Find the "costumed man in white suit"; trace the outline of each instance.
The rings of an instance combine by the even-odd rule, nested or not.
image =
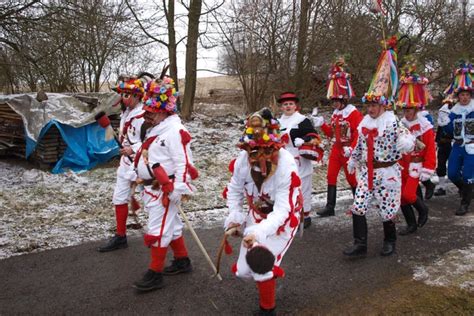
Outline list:
[[[141,100],[144,94],[144,90],[145,84],[151,79],[145,76],[137,77],[133,76],[131,77],[121,76],[116,87],[112,89],[122,96],[121,102],[124,109],[121,115],[119,135],[118,140],[121,145],[120,153],[121,155],[120,164],[117,173],[117,178],[112,201],[115,206],[116,228],[116,234],[111,238],[107,244],[97,249],[100,252],[107,252],[127,247],[126,224],[129,211],[128,206],[131,195],[131,185],[136,180],[136,175],[133,169],[133,160],[142,143],[142,128],[144,121],[144,112]]]
[[[291,92],[285,92],[280,95],[278,101],[282,115],[279,119],[281,131],[283,139],[287,144],[285,148],[294,156],[298,167],[298,173],[302,182],[304,221],[304,228],[310,227],[311,219],[310,215],[311,209],[312,180],[313,168],[312,160],[305,158],[301,153],[299,149],[314,140],[319,139],[319,136],[310,119],[300,113],[299,99],[295,93]],[[318,150],[314,152],[315,160],[321,160],[323,152]]]
[[[298,167],[292,154],[285,150],[279,132],[279,124],[268,109],[264,109],[248,117],[245,130],[238,145],[242,150],[237,158],[232,161],[229,169],[233,172],[232,177],[224,192],[229,210],[229,214],[225,221],[225,229],[237,228],[237,235],[243,235],[238,262],[231,267],[235,275],[241,278],[254,280],[257,284],[260,300],[260,315],[275,315],[275,300],[276,278],[284,275],[283,271],[280,267],[283,257],[293,240],[300,221],[300,213],[302,206],[302,199],[300,187],[301,183],[298,173]],[[263,249],[271,257],[268,269],[262,271],[260,267],[266,260],[258,256],[256,258],[252,255]],[[248,211],[243,208],[244,199],[247,199]]]
[[[144,203],[144,208],[148,213],[148,230],[144,237],[145,245],[150,248],[151,258],[148,270],[140,281],[134,282],[134,287],[140,291],[148,291],[158,289],[163,286],[163,275],[174,275],[180,273],[190,272],[192,268],[183,236],[183,224],[178,215],[178,207],[183,196],[191,195],[195,189],[189,182],[197,177],[197,171],[194,167],[190,146],[191,137],[176,113],[176,105],[178,94],[171,78],[166,77],[150,82],[147,86],[144,101],[145,119],[152,127],[148,129],[144,142],[137,154],[134,163],[138,177],[137,182],[143,184],[142,198]],[[167,251],[169,245],[173,252],[174,259],[171,265],[163,269]]]

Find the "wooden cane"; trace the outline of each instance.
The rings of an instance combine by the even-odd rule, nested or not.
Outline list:
[[[226,240],[227,242],[227,237],[232,235],[237,231],[238,227],[234,227],[230,228],[226,231],[225,232],[221,241],[217,256],[216,261],[216,272],[215,276],[217,276],[219,274],[220,270],[220,263],[222,258],[222,254],[225,248]]]
[[[192,235],[209,264],[216,275],[218,280],[222,282],[222,278],[221,276],[218,272],[215,265],[214,264],[208,254],[201,242],[199,238],[195,232],[180,205],[177,205],[179,211],[184,220],[187,227],[190,231]]]

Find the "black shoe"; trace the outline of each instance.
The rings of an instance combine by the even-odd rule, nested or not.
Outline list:
[[[418,216],[418,227],[423,227],[426,223],[428,219],[428,214],[429,210],[423,200],[418,197],[416,201],[413,205],[417,211],[419,215]]]
[[[388,256],[392,255],[395,251],[396,237],[396,227],[394,222],[390,220],[389,221],[383,222],[384,236],[384,240],[382,249],[380,253],[383,256]]]
[[[425,193],[424,198],[427,200],[431,199],[433,196],[436,185],[429,180],[422,182],[425,187]]]
[[[276,308],[270,309],[265,309],[261,307],[258,313],[256,314],[259,316],[276,316]]]
[[[345,255],[351,257],[356,257],[363,256],[367,254],[367,224],[365,216],[360,216],[352,213],[353,228],[354,244],[342,252]]]
[[[402,236],[414,233],[417,229],[416,217],[415,216],[412,206],[408,204],[409,205],[402,205],[401,208],[403,214],[406,222],[407,226],[400,231],[398,234]]]
[[[442,196],[446,195],[446,190],[442,188],[438,188],[434,193],[434,196]]]
[[[343,251],[343,254],[350,257],[356,257],[365,256],[367,253],[367,245],[366,241],[355,241],[354,244]]]
[[[337,187],[333,185],[328,185],[327,192],[327,203],[324,210],[317,212],[316,213],[321,217],[335,216],[336,195],[337,191]]]
[[[305,230],[306,229],[311,226],[312,221],[311,217],[306,217],[304,218],[304,222],[303,226]]]
[[[395,251],[395,244],[394,242],[384,241],[382,249],[380,253],[381,256],[388,256],[392,255]]]
[[[187,257],[183,258],[179,258],[177,259],[175,258],[170,266],[164,268],[163,273],[165,275],[175,275],[181,273],[187,273],[192,271],[192,267],[190,259]]]
[[[462,194],[461,204],[460,206],[455,213],[455,215],[460,216],[462,216],[466,214],[469,210],[470,203],[472,198],[472,193],[474,184],[465,184],[463,185]]]
[[[112,237],[106,245],[98,248],[97,251],[102,252],[107,252],[124,248],[128,247],[127,241],[127,237],[123,236],[115,235],[116,236]]]
[[[146,292],[162,288],[164,286],[162,273],[153,271],[154,270],[149,269],[145,274],[141,280],[135,282],[133,285],[138,291]]]

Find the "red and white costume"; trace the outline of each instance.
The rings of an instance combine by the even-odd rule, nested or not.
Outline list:
[[[355,174],[349,174],[347,170],[347,162],[352,151],[357,143],[358,133],[357,128],[363,117],[363,116],[354,105],[349,104],[341,110],[334,110],[329,124],[324,123],[321,128],[327,137],[331,139],[333,144],[331,150],[328,163],[327,181],[329,185],[337,185],[337,179],[340,169],[343,168],[347,180],[350,186],[355,188],[357,184]]]
[[[279,149],[278,164],[274,173],[263,182],[260,192],[251,176],[251,168],[246,151],[241,151],[234,164],[232,177],[226,191],[229,214],[225,221],[225,229],[231,223],[236,223],[242,225],[244,236],[254,233],[258,244],[262,245],[269,249],[275,256],[275,267],[279,267],[284,255],[292,242],[300,220],[301,199],[300,182],[297,167],[293,157],[286,149]],[[258,282],[269,280],[281,275],[281,269],[276,268],[265,274],[259,274],[252,272],[246,261],[245,256],[248,249],[244,247],[242,243],[238,260],[233,272],[239,277],[247,279],[252,279]],[[248,211],[243,208],[244,199],[246,199],[249,206]],[[265,213],[260,210],[266,208]]]
[[[358,167],[358,182],[353,205],[352,212],[360,216],[364,216],[369,207],[369,202],[374,200],[379,214],[383,221],[389,221],[393,219],[397,213],[400,206],[401,190],[401,173],[398,161],[404,153],[412,151],[414,147],[415,139],[406,129],[400,126],[393,112],[387,111],[374,120],[367,114],[359,125],[359,135],[357,144],[352,153],[348,163],[349,170],[354,171],[355,167]]]
[[[417,113],[417,118],[412,121],[408,121],[405,117],[401,121],[404,126],[409,130],[411,134],[424,144],[426,148],[419,150],[415,149],[414,151],[404,154],[399,162],[403,169],[402,172],[402,188],[401,205],[411,204],[415,203],[417,197],[416,193],[420,178],[420,175],[428,179],[435,172],[436,164],[436,149],[433,125],[429,122],[427,118],[420,113]],[[423,181],[427,179],[420,179]]]
[[[144,116],[143,104],[139,103],[132,109],[128,108],[121,114],[119,140],[123,147],[129,147],[133,150],[133,154],[130,156],[121,155],[120,164],[117,173],[117,179],[113,196],[113,202],[115,205],[128,204],[130,197],[130,186],[132,181],[135,181],[136,177],[133,166],[133,160],[137,151],[138,151],[142,144],[141,135],[141,129],[144,122],[143,116]]]
[[[285,148],[295,158],[298,170],[298,174],[301,179],[301,189],[303,196],[303,208],[306,214],[311,211],[312,178],[313,172],[313,165],[311,160],[301,157],[297,146],[295,146],[295,140],[299,138],[302,139],[306,135],[310,133],[317,133],[314,128],[310,120],[305,116],[298,112],[296,112],[290,116],[282,115],[279,120],[281,129],[280,129],[282,136],[287,135],[288,142]]]
[[[160,188],[154,190],[151,184],[146,184],[142,193],[142,199],[144,203],[144,209],[149,215],[147,232],[145,236],[145,243],[149,246],[161,248],[166,248],[173,241],[179,239],[182,235],[182,231],[183,225],[178,215],[178,208],[176,203],[179,203],[182,195],[189,195],[193,193],[193,187],[190,183],[190,179],[189,171],[193,161],[190,146],[190,141],[191,137],[186,129],[182,124],[178,115],[170,115],[160,123],[147,131],[146,138],[141,149],[138,153],[135,162],[137,174],[140,179],[149,180],[153,179],[153,168],[159,164],[166,172],[173,183],[174,190],[169,195],[170,203],[165,206],[163,202],[163,193]],[[147,153],[143,154],[146,149]]]

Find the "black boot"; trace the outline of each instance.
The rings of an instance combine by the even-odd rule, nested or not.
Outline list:
[[[423,227],[426,223],[428,219],[428,212],[429,210],[423,200],[418,197],[416,201],[413,205],[417,211],[419,215],[418,218],[418,227]]]
[[[335,213],[336,197],[337,187],[334,185],[328,185],[327,192],[327,205],[326,203],[325,209],[316,213],[321,217],[335,216]]]
[[[261,307],[257,315],[262,316],[276,316],[276,308],[270,309],[265,309]]]
[[[459,196],[462,198],[463,197],[463,193],[464,183],[462,180],[457,180],[459,181],[453,182],[458,189]]]
[[[170,266],[164,268],[163,273],[165,275],[175,275],[181,273],[185,273],[190,272],[192,271],[192,267],[190,259],[187,257],[183,257],[185,258],[175,258]]]
[[[141,280],[135,282],[133,285],[138,291],[146,292],[162,288],[164,286],[162,273],[153,271],[154,270],[149,269],[145,274]]]
[[[401,208],[403,214],[407,224],[406,228],[402,229],[398,234],[403,236],[416,232],[417,228],[416,218],[412,207],[410,204],[406,204],[408,205],[402,205]]]
[[[366,255],[367,251],[367,226],[366,217],[353,214],[352,213],[353,227],[354,244],[350,247],[343,251],[343,254],[347,256],[354,257]]]
[[[383,222],[384,234],[384,238],[383,247],[380,254],[383,256],[388,256],[392,255],[395,251],[396,237],[396,229],[395,224],[394,222],[390,220],[390,221]]]
[[[310,227],[312,222],[312,220],[310,216],[306,217],[304,217],[304,222],[303,226],[305,230],[306,229]]]
[[[446,195],[446,191],[445,189],[440,187],[441,188],[439,188],[434,192],[434,196],[442,196]]]
[[[473,184],[466,184],[466,182],[463,186],[462,193],[461,205],[460,206],[457,210],[455,214],[456,215],[461,216],[466,214],[469,210],[470,203],[472,198],[472,192]]]
[[[433,197],[434,191],[434,190],[436,186],[435,184],[430,181],[432,180],[427,180],[422,182],[422,183],[425,187],[425,193],[424,198],[427,200],[431,199]]]
[[[97,250],[100,252],[107,252],[124,248],[128,247],[127,241],[127,237],[125,236],[114,235],[108,242],[105,246],[99,247]]]

